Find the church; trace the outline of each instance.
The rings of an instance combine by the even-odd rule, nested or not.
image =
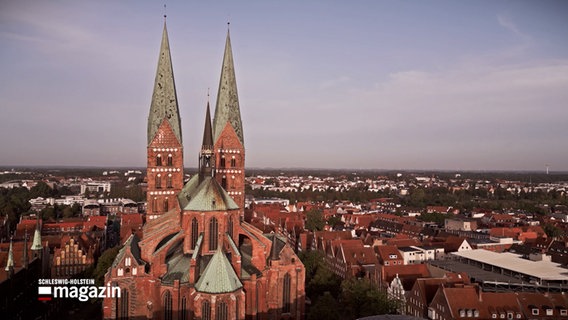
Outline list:
[[[274,234],[265,234],[259,229],[244,221],[245,187],[245,146],[229,31],[227,35],[213,120],[207,103],[205,121],[197,173],[184,183],[184,165],[181,123],[166,25],[165,20],[148,122],[147,141],[147,214],[142,236],[132,235],[126,240],[105,276],[105,283],[121,287],[121,298],[106,298],[103,303],[103,318],[108,319],[220,320],[237,319],[303,319],[305,305],[304,266],[284,238]]]

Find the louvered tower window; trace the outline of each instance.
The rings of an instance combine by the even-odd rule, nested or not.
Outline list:
[[[156,189],[161,189],[162,180],[161,179],[161,174],[157,174],[156,177],[155,181],[155,185]]]

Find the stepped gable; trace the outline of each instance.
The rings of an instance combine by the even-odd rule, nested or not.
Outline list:
[[[199,292],[215,294],[233,292],[243,287],[243,285],[236,274],[231,264],[225,255],[221,250],[217,250],[211,259],[205,270],[195,286],[195,289]]]

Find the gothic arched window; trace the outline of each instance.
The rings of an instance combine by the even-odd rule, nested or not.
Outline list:
[[[181,302],[180,319],[183,320],[187,320],[188,316],[187,304],[187,300],[185,296],[183,296]]]
[[[225,156],[223,155],[221,155],[220,163],[220,167],[224,168],[226,165],[225,160]]]
[[[284,276],[283,283],[283,300],[282,309],[283,313],[290,313],[291,307],[290,291],[291,287],[291,278],[289,274],[288,273]]]
[[[209,222],[209,250],[215,250],[217,249],[218,239],[218,222],[216,218],[212,217]]]
[[[168,198],[165,198],[163,204],[164,213],[165,211],[166,213],[169,209],[169,202]]]
[[[170,292],[171,291],[165,291],[163,298],[163,300],[164,320],[172,320],[172,314],[173,316],[172,307],[172,298]]]
[[[168,174],[168,176],[166,178],[166,186],[167,188],[171,188],[173,187],[172,180],[172,174]]]
[[[196,245],[198,237],[198,222],[196,218],[193,218],[192,220],[191,233],[191,248],[194,249]]]
[[[119,306],[119,313],[118,318],[121,319],[128,319],[129,315],[128,311],[129,309],[129,294],[128,290],[123,288],[121,294]]]
[[[156,157],[156,166],[162,166],[162,161],[161,154],[158,154]]]
[[[227,181],[226,176],[222,176],[222,180],[221,184],[224,189],[227,189]]]
[[[228,318],[228,307],[226,303],[225,302],[221,302],[217,304],[216,309],[216,320],[227,320]]]
[[[173,158],[172,154],[169,154],[167,158],[167,166],[173,166]]]
[[[236,160],[234,156],[233,157],[231,160],[231,167],[236,167]]]
[[[202,309],[201,311],[203,320],[211,320],[211,307],[209,301],[205,300],[207,301],[203,301],[202,305]]]
[[[151,206],[152,212],[157,212],[158,208],[157,203],[157,199],[155,196],[152,200],[152,204]]]
[[[162,180],[161,178],[161,174],[157,174],[156,177],[155,181],[155,185],[156,189],[161,189]]]
[[[233,220],[232,216],[229,216],[228,221],[227,227],[228,229],[228,233],[231,238],[233,237]]]

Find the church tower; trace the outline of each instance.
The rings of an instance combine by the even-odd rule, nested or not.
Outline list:
[[[164,20],[164,26],[154,88],[148,120],[147,171],[147,218],[151,220],[173,209],[179,210],[179,206],[176,200],[176,195],[182,190],[184,173],[182,136],[179,111],[166,24]]]
[[[245,174],[244,170],[245,166],[245,156],[244,139],[239,104],[233,58],[229,31],[227,31],[227,35],[217,99],[213,124],[214,150],[215,152],[216,178],[219,183],[228,193],[234,200],[239,207],[242,215],[244,208],[245,191],[244,182]]]

